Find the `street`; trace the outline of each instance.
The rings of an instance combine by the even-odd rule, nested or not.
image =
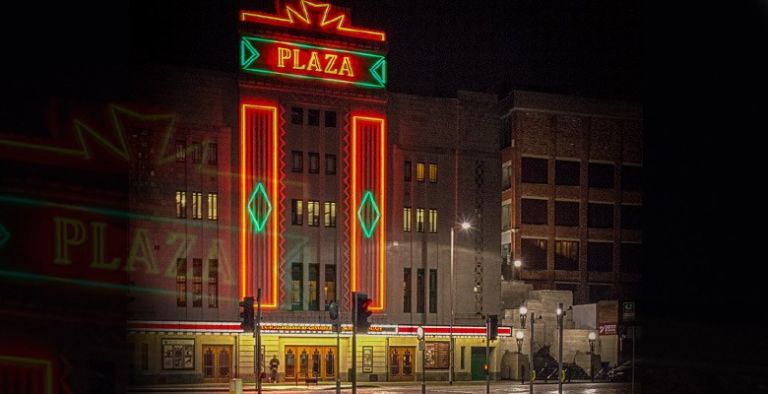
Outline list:
[[[571,383],[563,385],[563,393],[570,394],[630,394],[631,390],[630,383]],[[197,393],[228,392],[228,388],[224,385],[208,385],[203,388],[198,385],[188,385],[184,386],[158,386],[135,388],[128,391],[132,393],[154,392],[173,393]],[[421,393],[421,387],[419,383],[403,384],[393,383],[395,384],[379,384],[375,387],[369,384],[359,384],[357,393],[385,394],[394,393]],[[444,383],[436,383],[427,384],[427,393],[449,393],[460,394],[481,393],[485,392],[485,385],[481,383],[448,385]],[[334,385],[323,385],[316,387],[288,386],[280,386],[264,385],[262,392],[298,393],[334,393]],[[507,382],[497,382],[491,384],[490,391],[494,393],[529,393],[529,385],[514,384]],[[535,384],[534,392],[540,394],[557,394],[557,383]],[[254,393],[253,384],[247,384],[243,393]],[[342,388],[342,393],[352,393],[350,388],[346,383]],[[636,392],[640,392],[639,387],[635,387]]]

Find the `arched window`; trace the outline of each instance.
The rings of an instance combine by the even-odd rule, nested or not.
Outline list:
[[[334,376],[335,361],[334,357],[333,350],[329,350],[326,354],[326,376]]]
[[[222,349],[219,353],[219,358],[218,362],[219,370],[219,377],[229,377],[230,369],[230,356],[226,349]]]
[[[312,356],[312,369],[313,377],[317,377],[320,376],[320,359],[321,361],[320,353],[318,349],[315,349]]]
[[[214,355],[213,351],[209,348],[205,353],[204,358],[204,376],[208,378],[212,378],[214,371]]]
[[[292,350],[290,349],[286,352],[285,359],[285,372],[286,376],[294,376],[295,374],[295,356]]]
[[[307,377],[308,375],[308,355],[306,351],[307,350],[302,350],[302,352],[300,356],[300,374],[303,376]]]
[[[404,351],[403,360],[403,375],[408,376],[412,375],[412,359],[411,354],[409,350]]]
[[[392,348],[390,358],[390,375],[395,376],[399,375],[399,355],[397,350]]]

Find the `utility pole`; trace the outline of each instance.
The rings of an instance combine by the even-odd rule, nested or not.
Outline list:
[[[255,353],[256,359],[257,389],[258,394],[262,394],[261,369],[261,338],[260,334],[261,312],[261,288],[257,288],[257,311],[255,329],[255,336],[256,340],[255,343],[256,349]]]
[[[486,364],[485,362],[486,370],[486,394],[490,394],[490,366],[489,353],[490,331],[490,316],[486,314],[486,358],[485,356]]]
[[[632,357],[631,366],[632,364],[631,373],[631,394],[635,394],[635,343],[637,338],[636,334],[635,325],[631,326],[630,327],[632,335]]]

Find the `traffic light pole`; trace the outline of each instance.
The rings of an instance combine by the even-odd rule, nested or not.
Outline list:
[[[336,394],[340,394],[341,391],[340,386],[340,351],[339,353],[340,347],[340,338],[341,322],[335,323],[337,336],[336,341]]]
[[[357,297],[356,292],[352,292],[352,321],[353,325],[352,330],[352,367],[351,371],[352,375],[351,379],[352,385],[352,393],[355,394],[357,393],[356,380],[356,343],[357,321]]]
[[[255,363],[256,376],[257,388],[257,393],[262,394],[261,368],[261,337],[260,333],[261,313],[261,288],[257,288],[257,312],[256,317],[255,330],[254,335],[256,339],[255,343],[256,349],[254,353],[256,358]]]
[[[485,356],[486,361],[485,366],[486,364],[486,394],[490,394],[490,364],[489,353],[490,331],[490,317],[486,314],[486,358]]]

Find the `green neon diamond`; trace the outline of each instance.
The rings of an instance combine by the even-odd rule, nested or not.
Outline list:
[[[371,238],[381,215],[371,191],[367,191],[362,198],[358,212],[358,216],[365,238]],[[371,207],[368,213],[364,218],[364,208],[368,202]],[[371,219],[372,215],[372,221],[369,226],[365,219]]]
[[[272,210],[272,206],[266,193],[264,185],[260,182],[258,182],[251,195],[247,207],[251,220],[254,225],[256,232],[262,232],[264,229],[269,216]]]

